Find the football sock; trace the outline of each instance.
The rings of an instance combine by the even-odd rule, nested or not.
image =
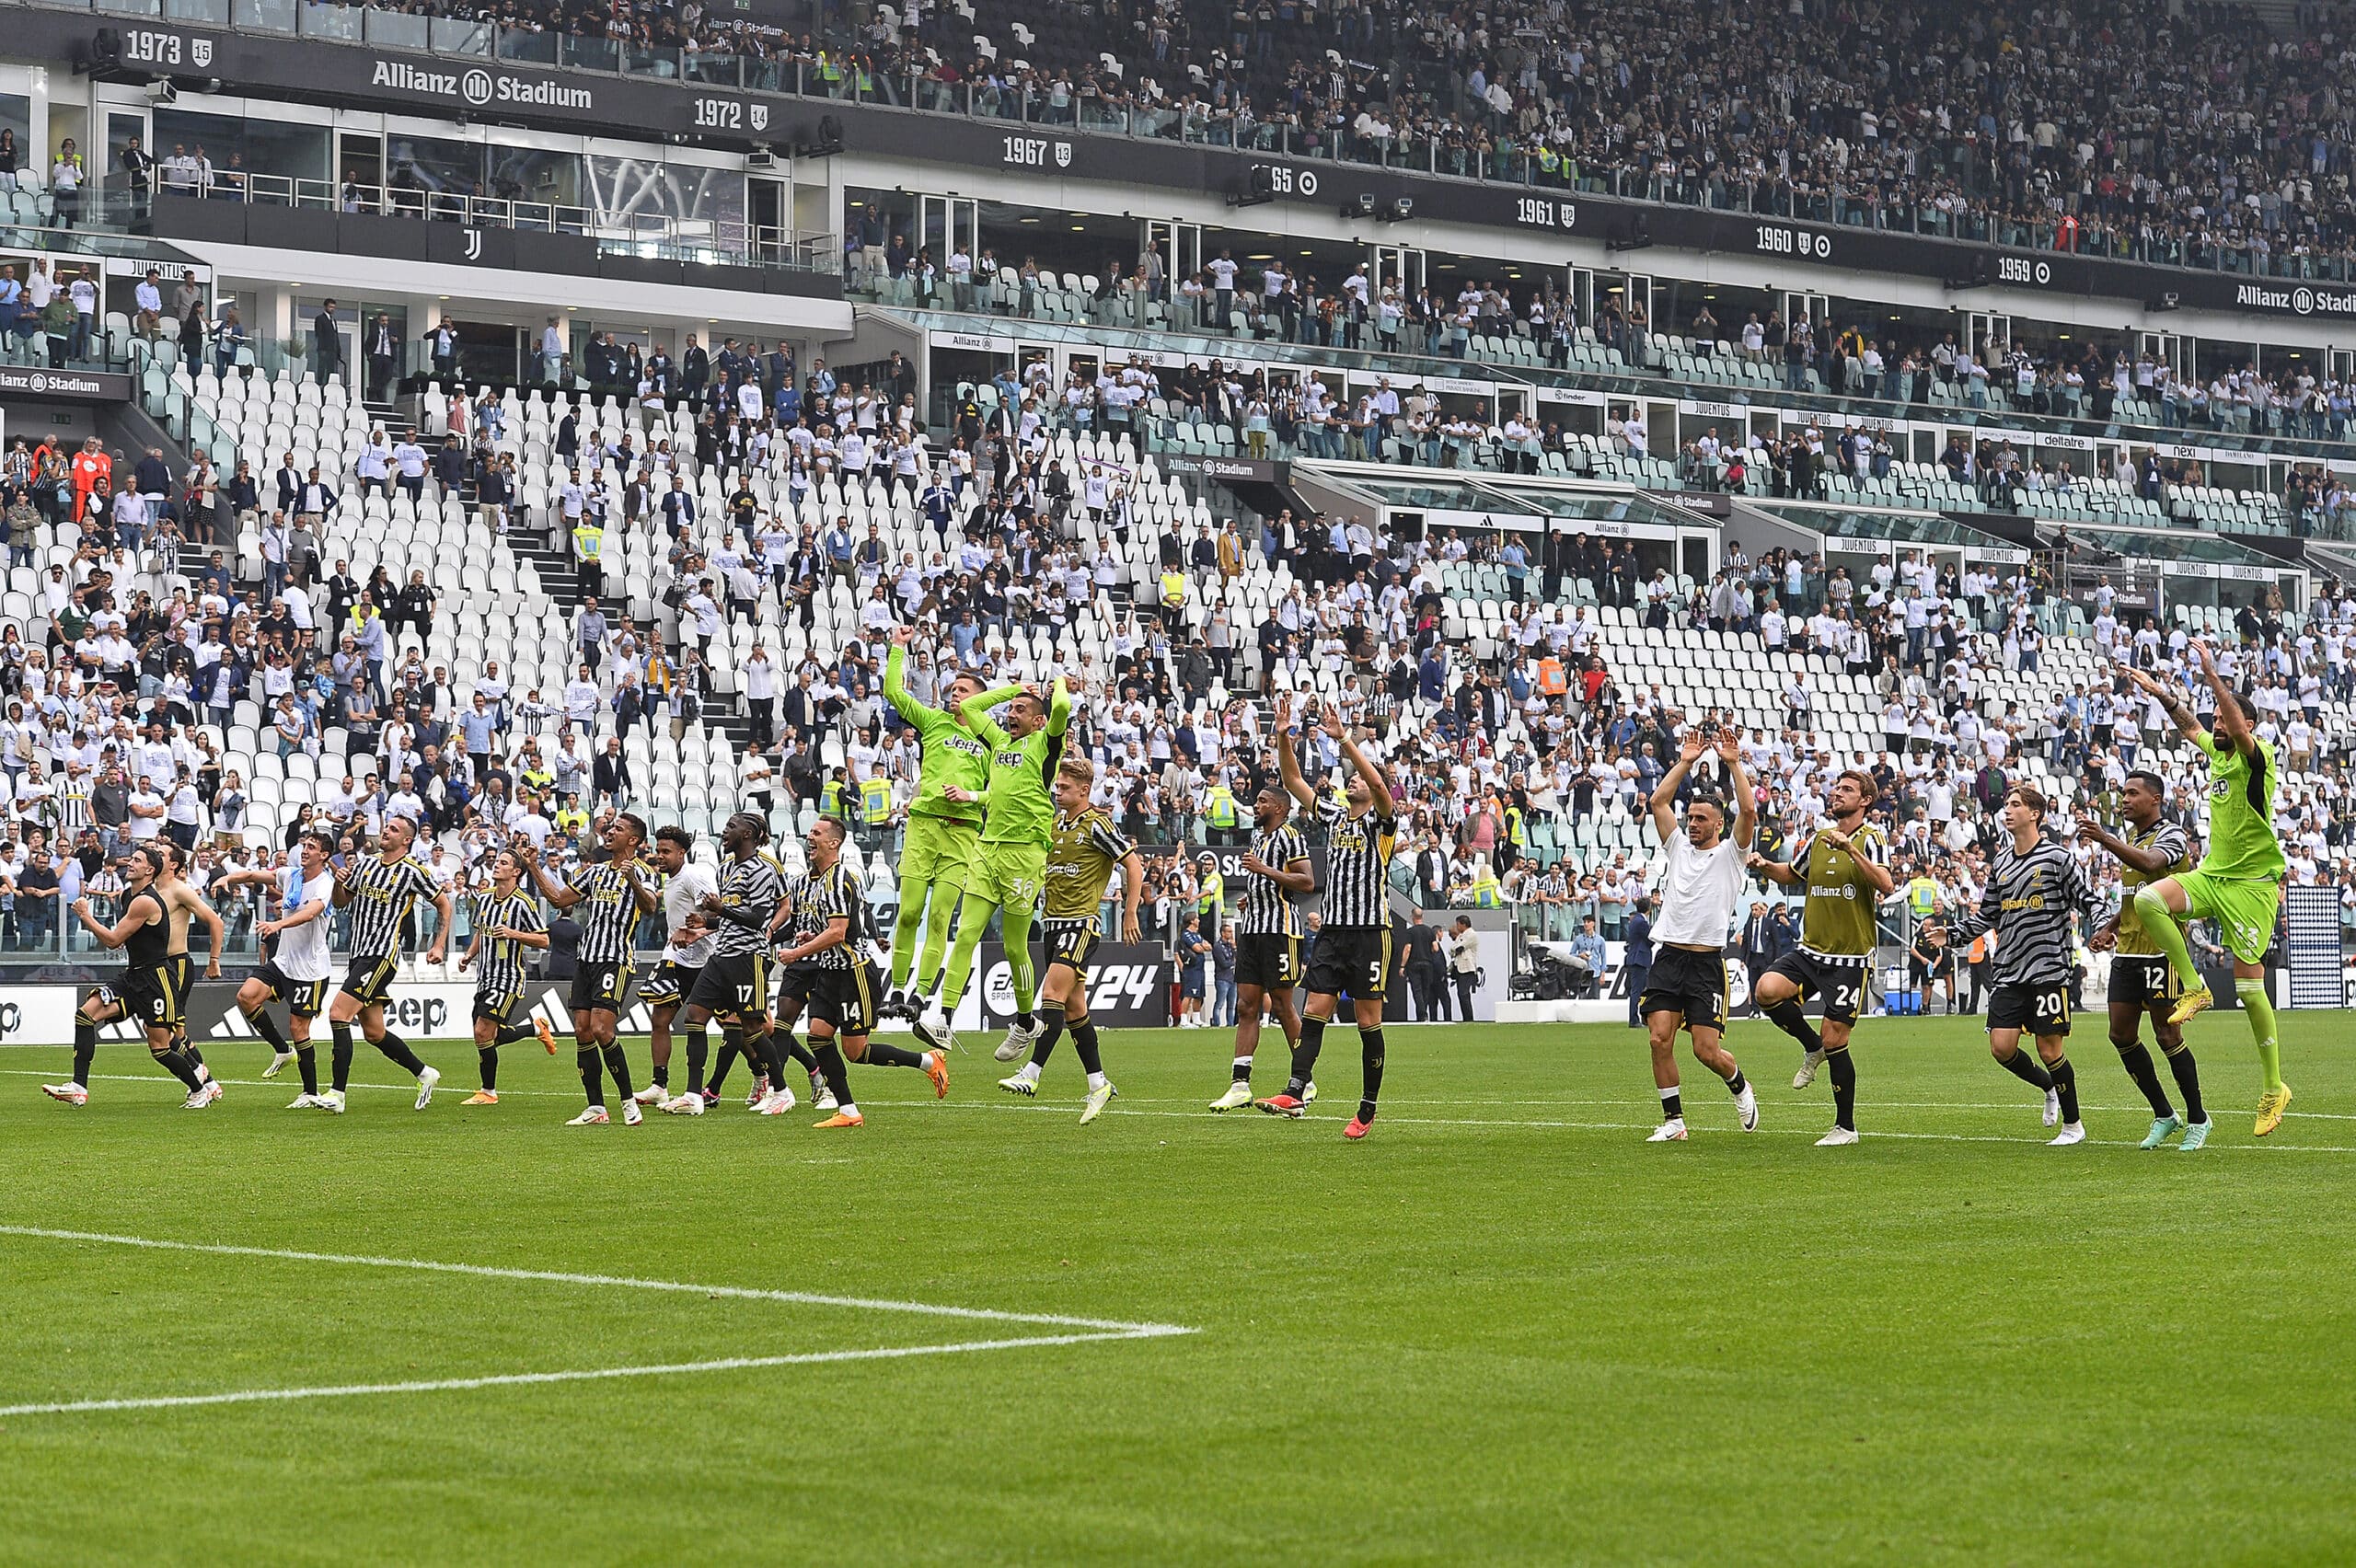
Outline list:
[[[668,1089],[668,1066],[667,1062],[653,1064],[651,1070],[651,1082],[655,1087]]]
[[[1360,1123],[1370,1123],[1375,1116],[1385,1067],[1385,1041],[1382,1029],[1360,1029],[1362,1054],[1362,1092],[1357,1118]]]
[[[805,1070],[814,1070],[817,1065],[815,1056],[796,1037],[790,1030],[773,1031],[772,1037],[775,1042],[780,1066],[784,1060],[790,1059],[801,1064]]]
[[[977,947],[995,906],[968,894],[961,899],[956,940],[951,948],[946,966],[942,1009],[953,1016],[970,979]]]
[[[98,1040],[98,1026],[77,1011],[74,1028],[74,1051],[73,1081],[87,1089]]]
[[[928,897],[928,888],[904,886],[891,946],[890,987],[895,995],[905,989],[916,959],[920,932],[924,930],[930,905],[946,901]]]
[[[1051,1055],[1065,1027],[1067,1013],[1063,1007],[1052,1003],[1041,1008],[1037,1015],[1037,1037],[1032,1049],[1030,1060],[1034,1065],[1043,1066]]]
[[[355,1048],[350,1023],[331,1021],[331,1088],[340,1094],[347,1090],[349,1073]]]
[[[209,1068],[200,1050],[192,1041],[182,1035],[177,1039],[175,1047],[194,1068],[201,1083],[210,1078]]]
[[[688,1093],[699,1093],[704,1087],[706,1067],[710,1052],[710,1038],[708,1027],[699,1027],[687,1032],[687,1052],[688,1073]]]
[[[2158,1077],[2157,1070],[2147,1048],[2137,1039],[2131,1038],[2124,1042],[2113,1040],[2126,1071],[2145,1097],[2155,1118],[2166,1118],[2173,1115],[2173,1108]]]
[[[2264,1090],[2270,1093],[2282,1088],[2275,1012],[2261,978],[2244,979],[2236,977],[2235,991],[2248,1021],[2261,1064]]]
[[[2054,1080],[2031,1052],[2016,1048],[2011,1056],[2000,1059],[2000,1066],[2041,1091],[2051,1091],[2055,1087]]]
[[[925,1054],[904,1047],[872,1040],[866,1045],[862,1060],[867,1064],[879,1066],[900,1067],[923,1069],[926,1060]]]
[[[2156,884],[2147,883],[2135,891],[2134,905],[2145,934],[2158,945],[2178,980],[2189,990],[2200,988],[2204,984],[2189,954],[2184,928],[2176,915],[2170,911]]]
[[[176,1049],[168,1049],[163,1052],[154,1054],[156,1062],[179,1079],[193,1093],[202,1088],[202,1080],[198,1075],[196,1066],[181,1052]]]
[[[748,1035],[745,1048],[745,1055],[758,1065],[761,1074],[772,1092],[784,1085],[782,1072],[783,1061],[774,1027],[762,1029],[758,1033]]]
[[[827,1086],[837,1101],[837,1112],[855,1115],[857,1112],[848,1080],[847,1065],[836,1043],[831,1038],[820,1042],[814,1054],[818,1067]]]
[[[410,1051],[401,1038],[387,1030],[376,1040],[372,1043],[386,1057],[415,1076],[422,1074],[425,1064]]]
[[[537,1032],[529,1022],[509,1025],[500,1031],[495,1038],[495,1044],[500,1046],[536,1040]]]
[[[1084,1070],[1090,1075],[1091,1087],[1103,1070],[1096,1027],[1091,1019],[1084,1019],[1070,1028],[1075,1051]]]
[[[606,1069],[613,1078],[618,1096],[623,1100],[630,1099],[633,1093],[630,1072],[627,1060],[626,1053],[618,1042],[605,1043],[600,1050]]]
[[[707,1082],[708,1091],[717,1094],[735,1061],[745,1054],[741,1026],[733,1020],[722,1024],[722,1045],[712,1072]]]
[[[595,1046],[582,1046],[577,1049],[576,1059],[578,1070],[589,1107],[602,1106],[604,1102],[603,1085],[599,1053]]]
[[[294,1046],[297,1066],[306,1094],[316,1095],[318,1091],[316,1055],[315,1049],[307,1041]]]
[[[1744,1076],[1738,1066],[1736,1072],[1724,1080],[1730,1093],[1738,1097],[1747,1086]]]
[[[1787,998],[1764,1009],[1764,1014],[1767,1019],[1810,1051],[1823,1049],[1820,1032],[1812,1025],[1796,998]]]
[[[1027,1032],[1035,1030],[1038,1026],[1036,1012],[1027,1009],[1016,1012],[1014,1022],[1018,1027]]]
[[[1018,1017],[1027,1016],[1036,1003],[1035,981],[1030,939],[1032,917],[1028,906],[1001,910],[1003,944],[1010,969],[1010,977]]]
[[[283,1055],[288,1051],[289,1045],[276,1020],[270,1015],[265,1005],[256,1008],[252,1012],[242,1015],[274,1052]]]
[[[479,1047],[479,1069],[481,1090],[495,1092],[498,1064],[498,1044]]]
[[[1834,1094],[1837,1127],[1854,1131],[1854,1108],[1856,1076],[1854,1060],[1847,1047],[1828,1048],[1827,1066]]]
[[[1680,1088],[1675,1086],[1658,1090],[1664,1122],[1680,1119],[1682,1114]]]
[[[1238,1055],[1232,1061],[1232,1080],[1236,1083],[1248,1085],[1251,1079],[1253,1060],[1252,1056]]]
[[[1313,1075],[1314,1065],[1321,1052],[1326,1020],[1306,1017],[1302,1020],[1301,1038],[1294,1050],[1286,1093],[1298,1100]]]
[[[2046,1066],[2059,1097],[2062,1120],[2066,1124],[2075,1124],[2081,1120],[2073,1066],[2065,1055]]]
[[[2188,1121],[2197,1124],[2207,1120],[2200,1082],[2197,1062],[2189,1047],[2179,1041],[2174,1050],[2164,1049],[2179,1092],[2184,1099]]]

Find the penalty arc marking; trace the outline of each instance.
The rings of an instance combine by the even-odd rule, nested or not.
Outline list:
[[[1064,1332],[914,1345],[849,1349],[650,1366],[558,1370],[391,1382],[235,1390],[189,1395],[113,1398],[0,1405],[0,1418],[444,1391],[747,1370],[788,1366],[897,1359],[1180,1336],[1200,1332],[1190,1326],[972,1308],[952,1305],[467,1263],[187,1241],[17,1225],[0,1225],[0,1236],[357,1267],[446,1274],[593,1287],[658,1291],[811,1306],[837,1307],[980,1322],[1034,1326]]]

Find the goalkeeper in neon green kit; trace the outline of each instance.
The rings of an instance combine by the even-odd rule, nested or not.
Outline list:
[[[2275,1012],[2265,991],[2263,960],[2276,925],[2286,860],[2272,822],[2277,772],[2267,744],[2254,733],[2255,708],[2219,675],[2212,651],[2204,640],[2190,645],[2216,697],[2216,730],[2205,731],[2181,693],[2140,671],[2122,669],[2127,677],[2157,700],[2189,742],[2208,757],[2212,769],[2210,829],[2206,850],[2197,869],[2143,885],[2135,894],[2135,906],[2145,931],[2164,951],[2184,992],[2169,1021],[2180,1024],[2212,1004],[2213,997],[2191,961],[2182,926],[2196,918],[2214,919],[2234,959],[2235,989],[2257,1044],[2264,1078],[2254,1130],[2261,1137],[2277,1128],[2292,1096],[2281,1076]]]
[[[976,950],[995,909],[1001,918],[1017,1011],[1015,1020],[999,1051],[999,1060],[1010,1060],[1030,1047],[1036,1034],[1034,977],[1029,948],[1030,928],[1042,890],[1056,813],[1050,788],[1062,755],[1070,712],[1069,689],[1058,676],[1046,701],[1019,685],[969,697],[958,706],[958,715],[989,748],[986,816],[976,868],[964,886],[942,999],[927,1007],[913,1026],[920,1041],[939,1050],[954,1048],[951,1020],[971,977]],[[988,716],[1000,703],[1009,707],[1003,728]]]
[[[882,1011],[913,1017],[917,1007],[908,987],[912,968],[926,992],[938,986],[953,917],[979,858],[990,748],[957,712],[958,704],[983,692],[985,683],[968,672],[954,675],[942,693],[949,706],[946,711],[926,706],[908,694],[905,681],[906,658],[914,632],[904,627],[895,632],[883,684],[887,701],[916,732],[921,744],[918,793],[909,806],[903,851],[897,870],[901,901],[892,943],[890,986]]]

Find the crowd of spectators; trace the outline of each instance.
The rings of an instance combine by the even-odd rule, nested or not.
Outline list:
[[[2136,6],[2124,0],[2014,1],[1963,8],[1819,0],[1750,11],[1695,0],[1634,8],[1577,0],[1525,0],[1454,12],[1375,0],[1317,6],[1292,0],[985,0],[977,6],[820,6],[794,31],[704,5],[635,6],[505,2],[398,6],[681,53],[681,74],[694,78],[706,59],[794,68],[752,77],[816,92],[1498,178],[2262,273],[2339,275],[2356,255],[2347,179],[2356,141],[2344,92],[2351,48],[2331,9],[2309,8],[2294,36],[2277,36],[2241,5]]]

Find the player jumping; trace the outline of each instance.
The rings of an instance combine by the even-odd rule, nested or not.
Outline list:
[[[2144,932],[2154,941],[2184,990],[2169,1019],[2179,1026],[2213,1003],[2213,996],[2191,961],[2183,928],[2194,919],[2214,919],[2234,959],[2235,990],[2256,1044],[2264,1079],[2253,1132],[2262,1137],[2278,1127],[2293,1095],[2281,1078],[2276,1019],[2264,982],[2263,959],[2272,939],[2287,862],[2272,821],[2277,773],[2269,749],[2254,732],[2256,706],[2223,681],[2206,640],[2190,645],[2216,698],[2216,730],[2205,730],[2180,693],[2140,671],[2123,667],[2121,672],[2156,699],[2186,739],[2210,759],[2212,771],[2210,827],[2205,852],[2197,869],[2170,875],[2139,888],[2134,898]]]
[[[1034,983],[1028,940],[1034,910],[1039,897],[1055,813],[1050,785],[1061,757],[1070,714],[1069,690],[1059,675],[1045,704],[1025,687],[1011,686],[983,693],[960,703],[959,715],[991,749],[986,810],[976,869],[960,901],[956,938],[947,967],[945,994],[916,1020],[915,1031],[923,1043],[945,1054],[955,1045],[951,1023],[973,972],[975,952],[994,910],[999,915],[1016,1006],[1015,1019],[995,1054],[1000,1061],[1011,1061],[1035,1041]],[[1001,702],[1009,707],[1003,729],[988,715]]]
[[[1057,811],[1045,877],[1045,942],[1048,955],[1037,1034],[1028,1064],[999,1085],[1010,1092],[1034,1097],[1044,1065],[1067,1024],[1087,1078],[1087,1094],[1080,1120],[1083,1126],[1096,1118],[1117,1091],[1103,1069],[1095,1025],[1087,1013],[1087,970],[1100,941],[1100,911],[1113,871],[1122,874],[1123,940],[1133,944],[1140,940],[1138,909],[1142,887],[1142,864],[1134,845],[1122,836],[1108,816],[1089,805],[1095,767],[1085,756],[1068,756],[1060,762],[1053,788]]]
[[[946,689],[948,711],[930,708],[908,695],[905,682],[906,657],[914,631],[905,626],[895,632],[886,662],[884,688],[887,700],[918,734],[920,748],[917,795],[908,806],[905,839],[897,870],[901,900],[891,948],[891,987],[882,1009],[887,1016],[915,1013],[908,984],[913,970],[927,995],[937,986],[948,945],[951,921],[978,859],[990,750],[964,717],[960,705],[984,691],[984,682],[968,672],[953,676]]]

